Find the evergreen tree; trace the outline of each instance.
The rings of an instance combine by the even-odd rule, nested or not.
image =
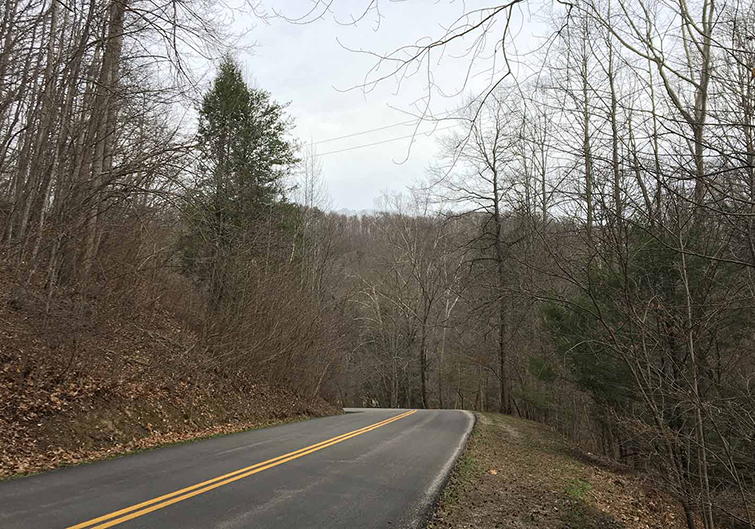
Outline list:
[[[284,106],[272,100],[270,94],[264,90],[251,88],[245,83],[239,65],[227,56],[222,62],[211,90],[204,96],[200,110],[197,143],[199,151],[198,176],[194,188],[190,190],[193,208],[187,215],[188,232],[182,242],[183,271],[210,282],[211,304],[217,309],[229,293],[233,274],[233,262],[242,250],[247,256],[259,251],[259,233],[264,225],[269,233],[270,217],[276,208],[285,201],[282,180],[288,170],[296,163],[295,146],[286,136],[291,124],[284,112]]]

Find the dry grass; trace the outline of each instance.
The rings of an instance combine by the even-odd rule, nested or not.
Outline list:
[[[601,528],[630,529],[672,529],[685,527],[682,511],[674,502],[651,489],[641,476],[602,466],[589,457],[583,457],[559,436],[541,424],[496,414],[478,414],[477,426],[446,490],[429,528],[433,529],[452,528],[490,528],[597,529]]]

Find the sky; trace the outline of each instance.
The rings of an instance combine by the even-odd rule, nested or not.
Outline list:
[[[250,83],[271,93],[275,101],[291,103],[287,110],[295,120],[294,135],[303,143],[313,143],[319,156],[331,201],[330,210],[376,210],[376,199],[384,192],[401,191],[426,176],[427,168],[439,157],[438,137],[454,123],[422,122],[413,143],[410,138],[397,139],[412,135],[427,89],[426,69],[398,84],[394,78],[387,79],[367,93],[359,87],[376,61],[375,57],[345,49],[387,52],[427,37],[439,37],[445,33],[442,25],[448,26],[463,13],[482,6],[470,1],[412,0],[404,2],[380,2],[380,19],[373,10],[355,24],[346,24],[370,2],[362,0],[335,0],[333,13],[307,24],[298,24],[273,16],[265,23],[256,17],[236,18],[236,29],[245,32],[239,44],[252,48],[251,52],[238,52],[237,56]],[[488,60],[480,59],[466,82],[469,58],[461,55],[475,41],[470,39],[448,51],[442,59],[436,54],[430,64],[435,85],[430,110],[440,117],[460,107],[469,94],[482,91],[496,74],[491,72],[490,47],[495,45],[494,38],[485,44]],[[313,4],[310,0],[264,0],[263,8],[270,14],[281,13],[292,19],[305,14]],[[528,39],[533,30],[528,26],[532,13],[518,11],[515,19],[514,30]],[[502,32],[502,22],[491,33]],[[379,76],[388,71],[384,64],[379,71]],[[348,150],[377,142],[386,143]],[[347,138],[333,139],[373,130]]]

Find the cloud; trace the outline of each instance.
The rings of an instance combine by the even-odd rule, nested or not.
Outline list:
[[[361,90],[339,91],[360,85],[375,59],[345,50],[338,41],[355,48],[389,51],[422,35],[438,34],[438,21],[458,13],[460,5],[445,5],[432,2],[420,2],[415,5],[390,3],[383,11],[384,19],[379,30],[374,32],[374,17],[369,17],[356,26],[342,26],[329,19],[297,26],[280,19],[272,19],[269,25],[258,24],[247,36],[246,44],[257,43],[254,53],[239,58],[258,86],[270,92],[277,101],[291,101],[289,112],[296,120],[295,135],[305,142],[314,142],[407,121],[411,117],[397,109],[410,109],[425,89],[425,79],[418,77],[409,80],[397,94],[395,82],[388,81],[366,95]],[[322,157],[323,169],[333,201],[333,209],[371,209],[382,190],[401,190],[422,175],[435,156],[436,143],[423,136],[416,139],[406,163],[396,164],[406,158],[411,140],[407,139]],[[381,131],[318,145],[320,154],[410,135],[413,127],[400,126]],[[307,2],[278,2],[273,7],[298,15]],[[459,103],[440,101],[450,108]],[[421,130],[431,130],[432,126],[424,125]]]

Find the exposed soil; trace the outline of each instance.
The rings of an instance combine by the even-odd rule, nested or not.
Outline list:
[[[600,462],[588,454],[580,454],[557,434],[540,424],[497,414],[478,414],[478,420],[473,434],[442,496],[435,514],[429,525],[431,529],[454,528],[496,528],[519,529],[528,528],[559,529],[682,529],[686,526],[681,509],[669,498],[653,490],[641,476]]]
[[[288,389],[233,377],[217,368],[199,367],[193,346],[197,340],[190,328],[178,319],[172,305],[129,306],[130,293],[73,303],[75,293],[49,301],[40,289],[28,288],[20,293],[11,278],[13,272],[0,263],[0,479],[106,457],[165,444],[238,431],[313,416],[335,414],[343,411],[319,399],[305,398]]]

